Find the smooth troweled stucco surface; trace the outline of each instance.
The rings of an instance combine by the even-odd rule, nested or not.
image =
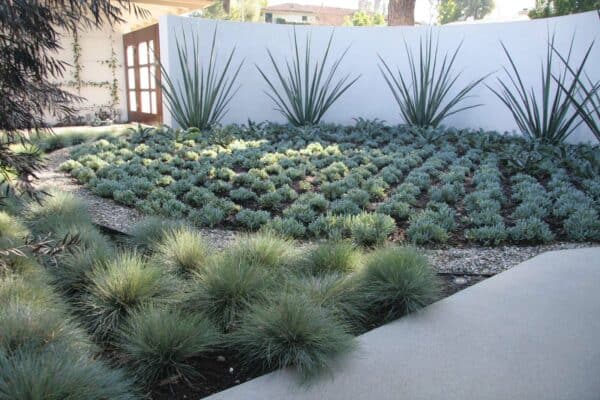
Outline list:
[[[272,399],[303,400],[316,399],[339,400],[367,399],[378,400],[454,400],[536,400],[600,400],[600,248],[547,252],[507,271],[434,304],[423,311],[374,330],[359,337],[359,350],[340,362],[333,375],[307,386],[301,386],[293,371],[277,371],[212,396],[210,400],[261,400]]]
[[[343,95],[324,116],[324,122],[354,124],[354,118],[381,119],[390,124],[402,123],[399,109],[379,69],[381,56],[390,66],[406,76],[410,71],[403,44],[416,51],[420,40],[429,31],[439,37],[440,54],[451,54],[462,41],[462,47],[454,65],[454,73],[463,72],[452,94],[471,81],[487,76],[485,83],[498,90],[497,78],[507,79],[501,68],[510,65],[502,49],[501,42],[508,48],[518,68],[525,87],[535,87],[538,94],[541,83],[540,69],[545,56],[549,37],[555,34],[555,48],[566,55],[573,39],[572,65],[578,65],[591,41],[600,34],[599,18],[596,12],[578,14],[539,20],[499,23],[433,26],[353,27],[298,26],[274,24],[259,24],[209,20],[171,16],[160,17],[161,60],[174,80],[181,76],[177,63],[177,42],[182,33],[198,35],[201,54],[209,54],[214,28],[218,25],[217,40],[220,61],[224,63],[231,49],[236,47],[236,62],[245,61],[239,76],[240,89],[229,105],[223,123],[247,123],[249,119],[253,121],[284,121],[264,92],[269,87],[256,69],[258,65],[271,79],[276,81],[276,75],[267,55],[268,48],[284,70],[284,59],[291,60],[293,53],[292,42],[294,29],[302,46],[308,33],[312,36],[313,62],[322,54],[333,31],[334,35],[329,65],[349,47],[346,57],[340,67],[338,76],[361,76],[354,86]],[[464,105],[482,104],[482,106],[453,115],[444,121],[445,125],[459,128],[486,129],[503,132],[518,129],[510,112],[483,83],[472,92],[473,96]],[[587,72],[594,83],[600,78],[600,69],[594,67],[600,62],[600,47],[598,43],[589,55]],[[581,127],[569,140],[597,142],[586,126]],[[172,125],[169,113],[164,109],[165,123]],[[560,60],[555,58],[555,67],[560,68]]]

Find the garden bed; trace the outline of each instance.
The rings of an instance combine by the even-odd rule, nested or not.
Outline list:
[[[54,191],[52,197],[22,205],[10,201],[0,212],[0,249],[23,244],[27,235],[62,237],[67,234],[78,238],[78,246],[63,254],[37,257],[12,254],[0,271],[0,297],[3,307],[0,316],[0,360],[6,373],[14,378],[0,382],[0,389],[9,393],[21,389],[10,384],[25,380],[46,393],[85,393],[68,382],[96,369],[85,390],[108,398],[135,398],[139,393],[155,399],[197,397],[213,393],[278,368],[291,367],[298,370],[299,383],[331,370],[331,361],[354,348],[354,337],[486,278],[481,276],[438,275],[417,250],[401,247],[358,248],[349,241],[323,242],[301,250],[295,242],[270,233],[237,236],[235,242],[219,253],[209,246],[198,231],[183,222],[155,218],[143,221],[132,229],[132,236],[98,231],[87,216],[84,203],[70,195]],[[24,368],[27,362],[39,363],[39,368]]]
[[[378,121],[361,121],[352,127],[322,125],[312,128],[294,128],[272,124],[247,127],[231,126],[204,133],[197,130],[175,131],[162,128],[99,141],[73,150],[71,159],[60,166],[95,193],[147,214],[186,219],[199,227],[254,230],[266,227],[293,238],[351,237],[359,244],[379,243],[388,238],[428,246],[519,245],[551,243],[557,241],[585,242],[599,240],[600,156],[598,149],[587,145],[535,146],[518,137],[493,133],[447,130],[421,130],[414,128],[385,126]]]

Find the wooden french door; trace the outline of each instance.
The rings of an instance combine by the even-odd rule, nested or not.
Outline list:
[[[130,122],[137,122],[149,124],[157,124],[162,123],[162,96],[160,86],[160,68],[156,61],[160,59],[158,23],[123,35],[127,98],[128,118]]]

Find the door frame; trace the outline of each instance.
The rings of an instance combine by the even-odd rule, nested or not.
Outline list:
[[[127,113],[129,121],[150,124],[161,124],[163,120],[161,81],[161,72],[159,63],[160,57],[159,28],[159,24],[154,24],[143,28],[123,35],[124,69],[125,73],[126,93]],[[140,62],[140,44],[145,43],[150,43],[152,40],[153,50],[146,50],[147,59],[145,63]],[[142,92],[148,92],[150,104],[150,112],[142,112]],[[140,72],[142,68],[147,68],[149,81],[145,83],[146,88],[142,88]],[[152,92],[156,92],[155,96],[156,112],[152,113]],[[132,110],[132,100],[130,96],[133,91],[135,102],[135,110]],[[133,65],[130,64],[129,47],[132,48]],[[133,70],[133,81],[130,80],[130,69]],[[154,77],[152,76],[151,67],[154,67]],[[154,87],[152,87],[152,81],[154,81]]]

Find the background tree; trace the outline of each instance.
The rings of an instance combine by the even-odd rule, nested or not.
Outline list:
[[[476,20],[480,20],[491,12],[494,8],[494,0],[441,0],[438,6],[438,21],[440,24],[444,24],[456,21],[472,18]]]
[[[41,156],[36,150],[15,153],[11,145],[18,142],[27,145],[33,131],[48,129],[47,117],[63,118],[74,114],[73,104],[81,99],[61,89],[56,83],[63,75],[68,64],[57,58],[57,52],[60,48],[60,37],[63,32],[74,32],[79,28],[99,27],[106,23],[113,24],[122,21],[123,12],[133,12],[137,15],[145,16],[146,12],[127,0],[5,0],[0,3],[0,52],[2,59],[0,66],[0,186],[5,192],[35,194],[31,184],[41,166]]]
[[[392,26],[401,25],[414,25],[415,21],[414,18],[415,6],[416,0],[390,0],[388,7],[388,25]]]
[[[353,14],[352,19],[348,18],[345,22],[345,25],[356,26],[364,26],[385,25],[385,19],[383,15],[378,13],[370,13],[362,11],[358,11]]]
[[[536,0],[536,7],[528,13],[530,18],[543,18],[570,14],[595,10],[600,9],[600,0]]]

